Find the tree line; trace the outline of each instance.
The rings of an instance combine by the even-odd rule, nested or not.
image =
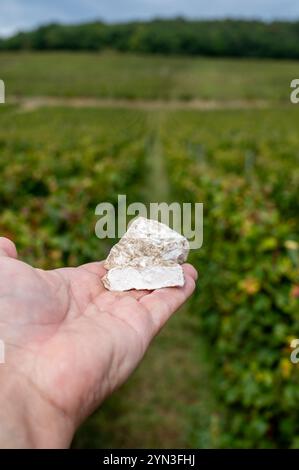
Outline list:
[[[109,24],[99,21],[88,23],[72,25],[66,25],[54,23],[42,26],[28,32],[20,32],[8,38],[0,38],[0,50],[40,50],[100,51],[104,49],[112,49],[125,52],[166,54],[167,55],[198,55],[224,57],[258,57],[299,59],[299,21],[290,22],[282,21],[269,22],[225,19],[227,20],[199,20],[193,21],[182,18],[176,18],[167,20],[158,19],[146,22],[134,22],[114,24]]]

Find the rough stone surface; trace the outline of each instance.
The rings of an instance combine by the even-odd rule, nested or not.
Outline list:
[[[189,244],[187,239],[167,226],[151,219],[140,217],[134,220],[122,238],[111,250],[105,263],[105,268],[109,271],[103,279],[104,284],[108,289],[120,291],[134,289],[153,289],[170,286],[180,286],[184,285],[184,278],[183,271],[180,264],[186,261],[189,250]]]

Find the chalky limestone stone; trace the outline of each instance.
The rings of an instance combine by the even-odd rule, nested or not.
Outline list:
[[[129,228],[122,238],[111,250],[105,262],[105,267],[108,271],[103,280],[105,287],[110,290],[117,291],[124,291],[132,289],[145,289],[150,290],[165,287],[184,285],[184,277],[183,270],[180,264],[186,261],[189,251],[189,244],[186,238],[170,228],[166,225],[151,219],[147,219],[143,217],[139,217],[133,221]]]

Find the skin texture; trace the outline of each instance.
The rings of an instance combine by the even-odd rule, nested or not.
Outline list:
[[[106,272],[101,262],[91,263],[75,268],[65,268],[49,271],[36,269],[17,259],[16,248],[10,240],[0,237],[0,338],[5,344],[5,363],[0,365],[0,448],[41,448],[68,447],[79,424],[110,394],[125,381],[141,360],[151,341],[170,317],[187,299],[193,292],[197,275],[194,268],[187,264],[183,266],[186,280],[184,287],[159,289],[154,291],[133,291],[121,293],[107,291],[100,280]]]

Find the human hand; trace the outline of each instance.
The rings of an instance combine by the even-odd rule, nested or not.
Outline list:
[[[76,428],[109,394],[125,381],[141,360],[151,341],[168,319],[187,299],[193,292],[197,275],[194,268],[187,264],[183,266],[186,280],[185,286],[181,288],[166,288],[153,291],[132,291],[121,293],[107,291],[100,280],[106,272],[101,262],[90,263],[76,268],[65,268],[48,271],[36,269],[18,260],[15,246],[10,240],[0,237],[0,339],[5,343],[5,364],[0,364],[0,447],[69,447]]]

